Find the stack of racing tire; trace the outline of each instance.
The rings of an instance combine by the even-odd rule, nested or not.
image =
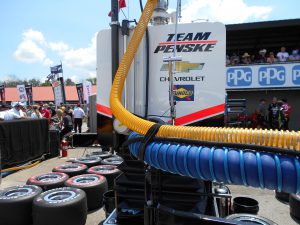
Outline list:
[[[121,174],[117,167],[124,161],[121,157],[112,155],[108,152],[99,151],[88,154],[84,157],[74,159],[71,163],[64,164],[53,168],[52,172],[31,177],[27,181],[25,185],[10,187],[0,191],[0,224],[11,225],[52,225],[56,224],[71,225],[85,225],[88,213],[103,207],[103,195],[108,191],[113,189],[114,179]]]

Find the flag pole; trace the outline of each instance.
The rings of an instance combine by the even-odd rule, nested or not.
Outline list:
[[[62,62],[60,59],[61,65],[61,72],[62,70],[61,75],[62,73],[61,82],[62,89],[63,99],[63,103],[66,104],[66,97],[65,88],[63,74]]]
[[[119,20],[119,0],[111,0],[111,24],[110,22],[111,30],[111,43],[112,61],[111,59],[112,65],[112,83],[113,81],[119,65],[119,25],[120,27]],[[113,133],[112,131],[113,136],[112,145],[112,153],[119,148],[120,144],[119,137],[118,133],[113,129]],[[112,122],[116,118],[112,117]]]

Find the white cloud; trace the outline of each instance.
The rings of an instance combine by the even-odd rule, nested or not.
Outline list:
[[[89,76],[87,75],[91,73],[95,73],[96,63],[96,33],[91,40],[91,41],[88,47],[84,48],[73,49],[69,49],[60,53],[63,57],[63,63],[67,66],[77,71],[81,74],[87,74],[84,76]]]
[[[30,40],[41,45],[46,45],[46,42],[44,36],[42,32],[31,29],[30,29],[26,31],[21,35],[23,36],[23,40]]]
[[[36,43],[31,40],[23,40],[19,45],[14,53],[15,58],[20,61],[26,63],[34,63],[43,62],[46,56],[44,50],[39,47],[38,46]]]
[[[68,50],[69,48],[68,44],[67,44],[62,41],[58,41],[60,42],[50,42],[48,45],[50,49],[56,52],[62,52]]]
[[[211,21],[215,21],[222,22],[226,24],[233,23],[241,23],[250,20],[248,19],[257,20],[266,19],[271,12],[273,7],[267,6],[252,6],[248,5],[242,0],[189,0],[182,8],[182,22],[190,22],[197,19],[208,19]]]
[[[43,65],[50,67],[48,66],[50,66],[54,64],[54,63],[51,59],[47,58],[45,60],[44,58]]]
[[[90,42],[87,47],[77,48],[72,48],[66,43],[62,41],[47,41],[42,32],[35,30],[29,29],[22,34],[22,40],[14,53],[14,57],[19,61],[31,64],[36,63],[40,63],[45,66],[50,66],[55,63],[49,58],[47,53],[52,53],[56,54],[57,58],[61,59],[66,72],[69,68],[75,75],[71,76],[75,80],[80,81],[84,79],[96,76],[96,33],[92,38]]]

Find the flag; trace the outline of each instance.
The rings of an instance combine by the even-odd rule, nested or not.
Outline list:
[[[32,105],[33,101],[32,84],[31,86],[31,84],[27,84],[26,86],[25,84],[25,88],[28,101],[28,105]]]
[[[58,66],[50,67],[50,72],[53,74],[62,73],[63,72],[62,65],[56,65]]]
[[[26,102],[27,98],[26,100],[26,94],[25,85],[17,85],[17,87],[19,94],[20,102]]]
[[[0,97],[3,105],[4,103],[5,105],[5,85],[0,85]]]
[[[81,83],[77,84],[76,85],[76,86],[78,97],[80,104],[84,104],[84,97],[83,88],[83,84]]]
[[[89,81],[85,81],[84,84],[84,99],[88,105],[89,102],[89,97],[91,96],[92,92],[92,83]]]
[[[119,12],[121,8],[125,8],[126,7],[126,3],[125,0],[119,0]],[[111,17],[111,13],[112,15],[111,10],[108,15],[109,16]]]

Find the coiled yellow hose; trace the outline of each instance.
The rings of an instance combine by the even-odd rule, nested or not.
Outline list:
[[[297,132],[293,131],[286,131],[254,129],[230,128],[195,127],[187,126],[179,126],[163,125],[157,134],[158,137],[164,137],[183,138],[195,140],[199,140],[232,143],[251,144],[275,147],[280,147],[293,150],[299,150],[300,146],[300,131]],[[148,0],[131,40],[123,57],[117,72],[115,76],[110,95],[110,105],[114,116],[130,129],[139,133],[145,135],[149,129],[154,123],[140,118],[132,114],[123,107],[121,102],[124,83],[127,75],[132,63],[135,54],[140,44],[154,9],[157,3],[157,0]]]

